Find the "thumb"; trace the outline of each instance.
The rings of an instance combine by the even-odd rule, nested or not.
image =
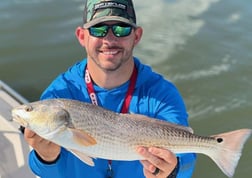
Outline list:
[[[24,133],[26,138],[31,138],[35,136],[36,134],[36,133],[29,129],[25,128],[25,132]]]

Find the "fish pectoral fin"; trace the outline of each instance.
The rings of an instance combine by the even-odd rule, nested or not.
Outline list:
[[[70,152],[78,158],[85,163],[90,166],[94,166],[95,165],[92,158],[81,152],[76,150],[72,150],[71,148]]]
[[[95,139],[87,133],[85,131],[76,129],[68,128],[71,132],[72,132],[74,141],[78,144],[85,146],[91,146],[96,144],[97,143]]]

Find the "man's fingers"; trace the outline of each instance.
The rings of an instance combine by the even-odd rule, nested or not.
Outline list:
[[[35,136],[37,134],[29,129],[25,128],[25,132],[24,133],[26,138],[31,138]]]
[[[142,161],[145,168],[149,170],[152,173],[156,170],[157,166],[160,170],[164,170],[166,168],[166,164],[164,160],[154,155],[151,152],[150,153],[148,149],[143,147],[139,147],[137,150],[142,156],[146,158],[146,161]]]
[[[150,153],[158,157],[163,159],[164,160],[169,163],[173,163],[177,161],[177,159],[171,151],[162,149],[155,147],[150,147],[148,150]]]
[[[140,154],[144,157],[151,163],[149,167],[149,170],[152,172],[154,172],[157,166],[160,170],[162,170],[166,169],[166,163],[164,159],[162,158],[163,157],[157,156],[161,154],[157,152],[159,151],[151,148],[148,149],[143,147],[139,147],[138,150],[139,154]],[[157,155],[153,154],[154,151]],[[152,151],[151,153],[150,151],[151,151]]]
[[[144,174],[146,177],[150,177],[150,178],[154,176],[157,177],[157,175],[160,177],[167,177],[173,170],[177,163],[177,159],[175,155],[170,151],[165,149],[154,147],[147,148],[145,147],[138,147],[137,150],[138,153],[143,156],[145,160],[141,161],[142,165],[143,163],[144,170]],[[157,168],[159,169],[159,173],[156,175],[153,174]]]
[[[176,166],[178,162],[177,158],[171,151],[162,149],[160,148],[154,147],[150,147],[148,150],[149,152],[155,156],[156,156],[162,160],[163,160],[163,164],[159,164],[158,162],[153,162],[155,163],[152,162],[155,166],[159,168],[165,172],[167,172],[169,173],[173,171],[173,170]]]
[[[142,160],[139,162],[141,162],[145,170],[147,170],[152,173],[154,173],[156,169],[156,167],[148,161],[146,160]]]

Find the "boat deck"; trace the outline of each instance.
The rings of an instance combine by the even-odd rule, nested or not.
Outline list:
[[[28,166],[27,159],[28,159],[28,155],[31,149],[25,141],[23,135],[19,129],[20,126],[13,122],[12,121],[11,112],[12,108],[19,105],[27,102],[27,100],[20,95],[3,82],[0,79],[0,178],[15,178],[19,177],[32,178],[37,178],[31,171]]]

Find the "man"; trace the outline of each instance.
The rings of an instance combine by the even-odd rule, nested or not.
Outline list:
[[[136,18],[132,0],[87,0],[84,12],[84,23],[83,27],[77,27],[76,32],[76,36],[80,43],[86,50],[87,54],[87,58],[75,64],[67,71],[57,77],[42,95],[41,99],[56,98],[69,98],[92,103],[116,112],[130,112],[137,113],[183,125],[188,125],[187,120],[188,116],[182,99],[179,93],[173,84],[167,81],[161,76],[151,70],[151,68],[141,63],[140,60],[133,56],[133,50],[142,37],[143,29],[136,24]],[[195,160],[195,154],[175,155],[168,150],[154,147],[148,148],[139,146],[136,151],[145,158],[143,161],[112,161],[100,159],[94,159],[95,167],[90,167],[82,162],[68,151],[55,144],[43,139],[31,131],[27,129],[25,131],[25,137],[27,141],[34,149],[30,154],[29,161],[30,166],[34,173],[43,178],[46,177],[93,178],[116,177],[121,178],[125,177],[136,178],[146,177],[148,178],[157,177],[161,178],[172,177],[184,178],[191,177],[193,171]]]

